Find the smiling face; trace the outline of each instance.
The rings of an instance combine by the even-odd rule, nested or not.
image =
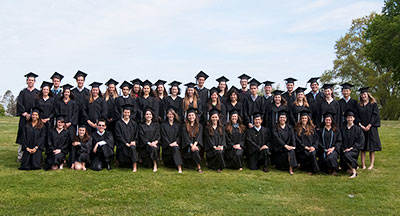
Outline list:
[[[114,84],[109,84],[108,87],[108,91],[113,94],[114,94],[116,88]]]
[[[254,85],[253,85],[251,86],[250,87],[250,91],[253,96],[257,95],[258,87]]]
[[[134,84],[133,90],[135,93],[139,93],[140,89],[140,85],[138,84]]]
[[[31,120],[37,121],[39,118],[39,113],[37,112],[32,112],[31,118],[33,119]]]
[[[65,97],[69,98],[70,96],[70,89],[65,89],[64,91],[63,89],[63,93]]]
[[[53,78],[52,82],[53,80],[53,85],[55,89],[57,89],[61,86],[60,85],[61,82],[59,78]]]
[[[274,103],[276,104],[280,104],[282,99],[281,96],[282,95],[275,95],[273,99],[274,99]]]
[[[362,101],[365,102],[369,101],[368,93],[366,92],[363,93],[362,92],[360,96]]]
[[[230,95],[230,99],[232,102],[236,102],[238,97],[239,96],[235,93],[233,93]]]
[[[151,111],[146,111],[145,116],[146,121],[152,121],[153,117],[153,115]]]
[[[346,119],[348,123],[348,124],[352,125],[353,124],[355,119],[354,116],[349,115],[349,116],[346,117]]]
[[[204,77],[200,77],[197,79],[198,85],[199,87],[203,87],[205,82],[205,78]]]
[[[331,88],[328,88],[324,89],[324,94],[327,98],[328,97],[332,98],[332,89]]]
[[[82,127],[78,128],[78,133],[79,137],[83,138],[86,132],[86,128]]]
[[[280,125],[284,125],[285,124],[287,119],[286,115],[280,115],[279,118],[279,123]]]
[[[76,80],[78,88],[83,88],[85,80],[86,79],[82,76],[78,76]]]
[[[127,109],[124,109],[123,112],[123,118],[125,119],[129,119],[131,114],[131,110]]]
[[[196,114],[192,112],[190,113],[188,113],[187,120],[188,118],[189,122],[193,123],[194,122],[196,118]]]
[[[253,120],[254,124],[256,127],[260,127],[262,122],[262,118],[260,117],[255,117]]]
[[[234,124],[238,123],[239,115],[237,114],[232,114],[230,118],[232,124]]]
[[[342,89],[342,95],[346,98],[348,98],[350,96],[351,92],[351,90],[349,89]]]
[[[294,88],[294,83],[288,83],[287,82],[286,87],[288,91],[288,92],[292,92]]]
[[[99,121],[97,124],[97,128],[100,133],[103,133],[105,131],[106,127],[106,123],[103,121]]]
[[[302,115],[300,120],[303,126],[307,125],[308,121],[308,116],[306,115],[303,116]]]
[[[296,94],[296,97],[298,101],[303,101],[304,97],[304,92],[300,92]]]
[[[65,124],[63,120],[58,120],[57,123],[57,127],[58,129],[62,129],[63,128]]]
[[[326,126],[331,126],[332,122],[332,118],[330,117],[326,117],[324,120]]]
[[[187,90],[187,94],[189,97],[193,97],[195,89],[193,88],[187,88],[186,92]]]
[[[219,83],[218,88],[222,91],[224,92],[226,88],[226,82],[223,81]]]
[[[50,91],[50,88],[47,86],[43,87],[42,90],[43,96],[48,96]]]
[[[218,93],[215,92],[211,94],[210,97],[212,102],[217,102],[218,97]]]
[[[164,86],[162,85],[158,85],[157,87],[157,91],[159,94],[163,94],[164,92]]]
[[[36,81],[35,78],[31,77],[28,77],[27,80],[27,86],[30,88],[32,88],[34,85]]]
[[[150,86],[147,85],[143,87],[143,92],[145,96],[146,94],[146,96],[150,94],[151,89]]]
[[[95,87],[96,88],[92,88],[91,92],[92,92],[93,97],[95,97],[99,96],[99,88]]]
[[[173,96],[177,96],[179,91],[177,86],[173,86],[172,88],[171,86],[171,93]]]
[[[242,88],[242,89],[246,89],[248,85],[248,80],[244,79],[242,79],[241,81],[240,79],[240,84]]]
[[[319,89],[319,84],[315,82],[313,83],[311,83],[310,86],[313,92],[317,92]]]
[[[167,114],[167,117],[169,121],[173,121],[175,117],[174,113],[172,112],[174,111],[169,110]]]
[[[126,86],[122,88],[122,92],[124,96],[127,96],[129,93],[129,87],[126,87]]]
[[[272,88],[271,86],[264,86],[265,93],[268,95],[271,94]]]
[[[219,119],[219,115],[217,114],[213,114],[213,116],[212,114],[210,118],[212,123],[213,124],[217,124]]]

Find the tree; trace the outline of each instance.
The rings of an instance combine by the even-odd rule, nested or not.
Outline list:
[[[342,37],[337,40],[335,46],[336,59],[334,61],[334,66],[332,70],[325,71],[321,79],[324,82],[339,82],[337,83],[349,82],[355,85],[352,95],[355,99],[357,94],[356,90],[363,86],[367,86],[371,87],[371,91],[379,103],[381,110],[381,117],[384,119],[399,119],[400,114],[399,83],[393,80],[393,71],[383,67],[369,60],[366,54],[366,47],[368,43],[366,39],[366,28],[378,15],[373,13],[368,16],[353,20],[352,24],[348,32]]]
[[[3,96],[1,102],[2,107],[7,109],[5,111],[9,114],[15,116],[16,114],[16,102],[15,98],[13,94],[10,90],[7,90]]]

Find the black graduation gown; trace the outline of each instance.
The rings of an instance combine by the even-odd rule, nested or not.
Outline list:
[[[380,128],[380,119],[379,110],[376,102],[373,104],[369,103],[365,106],[361,106],[358,104],[356,113],[357,111],[358,118],[361,124],[362,125],[366,127],[369,123],[370,124],[372,125],[369,131],[366,131],[368,132],[363,131],[365,140],[362,150],[363,151],[371,151],[369,152],[377,151],[381,151],[381,142],[379,137],[378,128],[379,126]]]
[[[212,129],[214,133],[213,135],[210,134],[209,129],[210,125],[209,124],[204,132],[206,141],[205,144],[206,157],[208,168],[215,170],[221,170],[225,168],[226,166],[224,158],[224,154],[226,146],[225,131],[225,130],[222,126],[222,133],[218,132],[218,128],[214,129],[212,127]],[[217,146],[223,146],[224,149],[220,151],[214,150],[216,149],[213,148]]]
[[[183,100],[180,96],[178,96],[175,99],[175,100],[170,96],[169,96],[165,98],[165,106],[168,108],[170,106],[174,107],[177,112],[178,115],[181,121],[182,120],[184,119]]]
[[[174,122],[172,125],[167,121],[166,121],[161,124],[160,129],[160,133],[161,137],[160,144],[162,147],[162,157],[164,164],[166,167],[175,168],[175,167],[183,165],[183,162],[180,150],[181,150],[180,145],[181,147],[181,126],[178,122]],[[178,146],[172,147],[169,145],[174,142],[177,142]]]
[[[288,119],[291,126],[294,127],[300,119],[301,118],[300,113],[301,111],[305,109],[311,111],[309,107],[301,106],[297,106],[294,104],[293,103],[290,107],[289,105],[290,111],[289,119]]]
[[[21,147],[23,152],[22,158],[21,161],[21,165],[19,169],[24,170],[32,170],[41,169],[42,152],[43,152],[45,145],[45,131],[44,127],[40,128],[33,127],[32,124],[29,123],[24,126],[22,133],[23,134]],[[38,147],[37,151],[33,154],[30,154],[26,149],[27,147],[32,149],[33,148]]]
[[[208,108],[205,113],[207,121],[211,118],[210,117],[209,112],[214,108],[215,108],[221,111],[220,116],[219,114],[220,121],[222,125],[225,125],[227,121],[227,114],[225,105],[221,104],[220,107],[220,109],[217,108],[217,106],[213,106],[212,104],[211,108],[207,103],[207,108]]]
[[[345,126],[341,128],[342,138],[342,144],[340,152],[340,165],[344,171],[351,167],[355,169],[356,169],[358,165],[357,163],[359,152],[362,148],[364,143],[364,135],[362,130],[359,126],[355,125],[354,125],[349,129],[346,124],[346,126]],[[349,148],[354,148],[348,152],[344,152],[344,150]]]
[[[199,124],[199,128],[198,133],[194,135],[196,136],[191,137],[186,129],[185,124],[183,124],[182,127],[182,139],[181,143],[182,155],[184,162],[185,167],[193,168],[194,167],[201,162],[200,151],[203,146],[203,128],[201,124]],[[191,144],[195,144],[193,143],[198,142],[197,146],[199,149],[199,151],[196,151],[192,152],[191,149]]]
[[[138,105],[137,100],[132,97],[129,94],[128,97],[124,98],[125,97],[121,96],[115,99],[115,103],[113,115],[113,118],[117,120],[117,121],[122,118],[123,118],[122,110],[122,106],[125,105],[130,105],[132,106],[131,111],[131,118],[138,122],[138,120],[140,120],[141,119],[138,112],[139,108]]]
[[[244,108],[244,122],[246,126],[250,123],[254,123],[253,122],[252,114],[256,112],[261,113],[263,116],[265,111],[264,102],[263,104],[264,100],[263,97],[259,96],[254,100],[253,100],[251,96],[248,96],[248,97],[247,101],[246,99],[243,106]]]
[[[159,160],[158,155],[160,143],[159,142],[156,148],[149,146],[148,144],[149,142],[160,141],[160,127],[158,122],[153,122],[149,125],[148,125],[144,122],[140,124],[139,125],[139,129],[138,133],[139,137],[139,141],[140,155],[143,161],[143,165],[148,168],[152,168],[153,166],[153,161],[157,161]]]
[[[49,97],[46,101],[42,98],[37,98],[35,101],[35,106],[40,108],[42,110],[40,113],[40,117],[41,119],[45,119],[49,118],[50,119],[45,125],[47,131],[46,132],[47,135],[49,129],[54,127],[55,125],[54,119],[55,109],[55,98],[53,97]]]
[[[31,92],[26,88],[19,93],[19,94],[17,98],[17,106],[16,115],[20,117],[19,121],[18,130],[16,141],[17,144],[22,144],[23,140],[23,134],[24,127],[26,123],[27,122],[25,117],[21,115],[25,112],[26,112],[31,115],[31,109],[34,107],[35,103],[35,99],[39,93],[39,90],[35,89],[34,88]]]
[[[99,119],[103,118],[107,118],[108,114],[108,110],[107,103],[103,98],[99,97],[91,103],[90,104],[88,100],[84,106],[83,111],[84,118],[87,125],[87,121],[89,120],[96,124]],[[98,129],[96,128],[91,128],[93,133],[94,132]]]
[[[237,128],[233,127],[232,129],[232,133],[226,131],[226,146],[225,153],[226,163],[228,168],[236,169],[243,168],[243,158],[245,146],[245,132],[244,130],[241,134],[238,126]],[[241,148],[242,149],[237,149],[233,148],[233,146],[239,144]]]
[[[290,125],[286,124],[284,128],[282,128],[278,125],[274,128],[273,129],[273,145],[275,156],[274,155],[275,163],[275,167],[280,170],[289,170],[289,166],[293,167],[297,167],[297,161],[296,157],[295,150],[291,150],[289,151],[283,146],[287,145],[291,146],[296,147],[295,136],[293,129]]]
[[[320,128],[321,127],[324,120],[323,118],[323,114],[326,112],[331,112],[333,115],[333,119],[336,124],[337,128],[340,128],[340,107],[339,103],[335,100],[333,100],[329,105],[328,102],[325,100],[323,100],[320,105],[320,109],[319,114],[320,114],[318,123],[317,121],[316,124],[316,126]]]
[[[240,101],[243,105],[247,99],[248,101],[250,94],[251,96],[251,93],[249,89],[246,90],[248,91],[242,91],[242,89],[240,89],[238,97],[239,103]]]
[[[84,89],[81,91],[78,90],[78,88],[75,88],[71,90],[72,95],[73,94],[75,102],[77,103],[78,107],[78,124],[81,125],[87,125],[87,123],[85,119],[83,114],[83,110],[84,106],[89,99],[90,93],[89,88],[88,90],[85,86]]]
[[[318,131],[320,139],[317,154],[319,161],[319,166],[321,170],[326,172],[330,169],[337,169],[338,167],[338,158],[339,152],[341,148],[342,142],[342,137],[340,131],[333,132],[332,128],[329,132],[325,127]],[[326,154],[327,150],[332,147],[335,147],[335,150],[329,155]]]
[[[115,129],[115,125],[117,121],[120,118],[115,118],[113,117],[117,115],[113,112],[115,112],[115,99],[112,97],[108,97],[110,98],[106,101],[108,110],[107,112],[107,131],[108,130],[114,133]],[[109,119],[113,119],[110,121],[108,121]]]
[[[118,161],[120,166],[130,166],[134,163],[138,161],[138,155],[137,151],[139,143],[138,140],[138,127],[135,121],[131,119],[127,124],[121,118],[116,122],[115,131],[115,143],[117,147],[116,153],[116,157]],[[131,143],[132,141],[136,141],[136,146],[129,146],[131,147],[126,146],[127,143]]]
[[[260,131],[257,131],[255,127],[251,128],[246,131],[246,149],[248,154],[247,156],[249,169],[253,170],[257,170],[261,165],[265,167],[268,165],[270,150],[271,144],[270,146],[271,138],[271,133],[269,129],[265,127],[261,126],[261,127]],[[260,149],[263,145],[267,145],[269,149],[260,150]]]
[[[321,120],[320,121],[321,114],[319,113],[320,111],[320,105],[323,100],[323,94],[322,92],[318,92],[315,96],[315,98],[311,91],[306,96],[307,101],[310,106],[311,112],[311,118],[314,124],[316,124],[320,122]]]
[[[354,112],[356,112],[357,108],[357,101],[351,98],[350,99],[347,103],[344,98],[342,98],[338,101],[340,108],[340,113],[341,113],[340,117],[340,121],[341,127],[345,127],[347,124],[347,123],[346,119],[345,114],[347,110],[351,110]],[[357,123],[358,121],[355,121],[355,125]],[[357,115],[356,116],[357,118]]]
[[[206,104],[208,100],[209,96],[209,89],[205,87],[204,87],[201,89],[200,89],[197,87],[195,87],[195,89],[197,92],[199,96],[199,98],[202,103],[202,107],[206,107]]]
[[[289,105],[293,104],[296,100],[296,94],[294,90],[289,96],[289,91],[288,93],[287,91],[283,93],[282,96],[286,101],[288,105]]]
[[[79,108],[75,101],[71,100],[67,103],[66,104],[62,99],[56,101],[55,106],[55,115],[57,116],[61,115],[65,116],[64,118],[64,122],[67,123],[71,123],[71,125],[68,129],[69,132],[71,136],[71,140],[76,134],[76,127],[78,123],[78,112]]]
[[[282,104],[278,107],[273,103],[270,108],[269,110],[268,119],[268,126],[269,128],[273,128],[276,127],[277,124],[279,119],[279,112],[283,110],[287,110],[289,112],[288,106],[286,105],[282,105]]]
[[[68,148],[70,144],[71,137],[69,132],[66,130],[62,130],[59,134],[56,128],[52,128],[48,133],[48,136],[46,148],[46,153],[45,168],[46,170],[51,169],[52,164],[53,165],[60,165],[63,163],[66,156],[68,152]],[[59,149],[62,151],[58,154],[54,154],[53,151],[57,149]]]
[[[114,149],[114,139],[112,133],[108,131],[105,131],[103,135],[98,134],[98,132],[96,132],[92,133],[92,147],[90,155],[90,168],[94,170],[98,171],[102,170],[104,165],[107,163],[111,163],[112,157],[113,159]],[[92,152],[97,143],[101,141],[105,141],[106,143],[107,144],[101,146],[99,145],[96,153]]]
[[[167,107],[165,99],[167,98],[165,96],[164,98],[160,99],[162,98],[156,98],[158,105],[159,109],[158,110],[158,120],[160,123],[166,120],[166,111]]]
[[[207,121],[206,119],[207,119],[205,115],[206,113],[203,108],[202,102],[198,99],[197,103],[197,107],[198,111],[197,114],[197,118],[199,121],[201,125],[205,125]],[[188,109],[189,108],[193,108],[194,106],[193,107],[193,102],[189,103]],[[184,114],[184,115],[186,121],[187,114],[185,109]],[[184,107],[184,104],[183,105]]]
[[[231,110],[236,109],[238,110],[239,115],[242,120],[244,119],[244,115],[243,104],[240,102],[238,102],[234,105],[233,105],[229,102],[227,102],[226,107],[226,122],[229,122],[230,120],[230,114]]]
[[[69,156],[69,161],[70,167],[73,163],[77,162],[84,163],[90,162],[89,157],[93,147],[92,146],[92,138],[90,138],[85,142],[84,143],[81,139],[80,141],[80,145],[74,146],[71,147],[71,152]]]
[[[264,118],[262,124],[263,126],[268,127],[269,117],[269,115],[268,115],[270,111],[273,101],[274,96],[272,95],[267,97],[265,96],[263,96],[263,106],[264,112],[263,110],[264,116]]]
[[[296,133],[296,158],[298,162],[301,166],[299,168],[308,172],[312,172],[314,173],[319,171],[318,161],[317,160],[317,156],[319,137],[315,129],[313,134],[307,136],[305,133],[305,129],[302,129],[300,136]],[[314,147],[316,151],[310,152],[304,148],[307,147]]]
[[[137,122],[144,120],[144,111],[146,107],[151,107],[153,110],[153,115],[154,113],[153,120],[157,121],[158,120],[159,112],[159,105],[158,100],[154,97],[150,96],[146,98],[142,97],[140,97],[137,99],[138,107],[138,113],[137,117],[139,118]]]

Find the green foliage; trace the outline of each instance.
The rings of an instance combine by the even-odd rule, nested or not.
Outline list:
[[[3,106],[1,104],[0,107],[0,116],[4,116],[5,114],[5,110]]]

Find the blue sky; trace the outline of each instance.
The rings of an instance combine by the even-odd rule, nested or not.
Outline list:
[[[215,79],[222,75],[227,76],[231,81],[227,84],[239,86],[238,75],[245,73],[261,81],[269,80],[277,82],[284,90],[283,79],[290,76],[298,79],[297,86],[305,86],[309,77],[318,76],[325,70],[332,68],[335,41],[346,33],[353,19],[368,15],[373,11],[380,12],[384,1],[368,0],[336,0],[256,1],[248,1],[154,0],[122,0],[108,1],[103,0],[27,1],[0,1],[0,64],[1,70],[0,95],[10,88],[16,96],[25,85],[24,74],[32,71],[40,75],[37,80],[37,88],[56,71],[66,76],[62,83],[76,84],[72,78],[78,69],[88,73],[86,86],[93,81],[106,82],[110,77],[120,81],[138,78],[154,81],[160,79],[186,82],[193,81],[196,73],[202,69],[211,76],[205,85],[209,87],[217,85]]]

